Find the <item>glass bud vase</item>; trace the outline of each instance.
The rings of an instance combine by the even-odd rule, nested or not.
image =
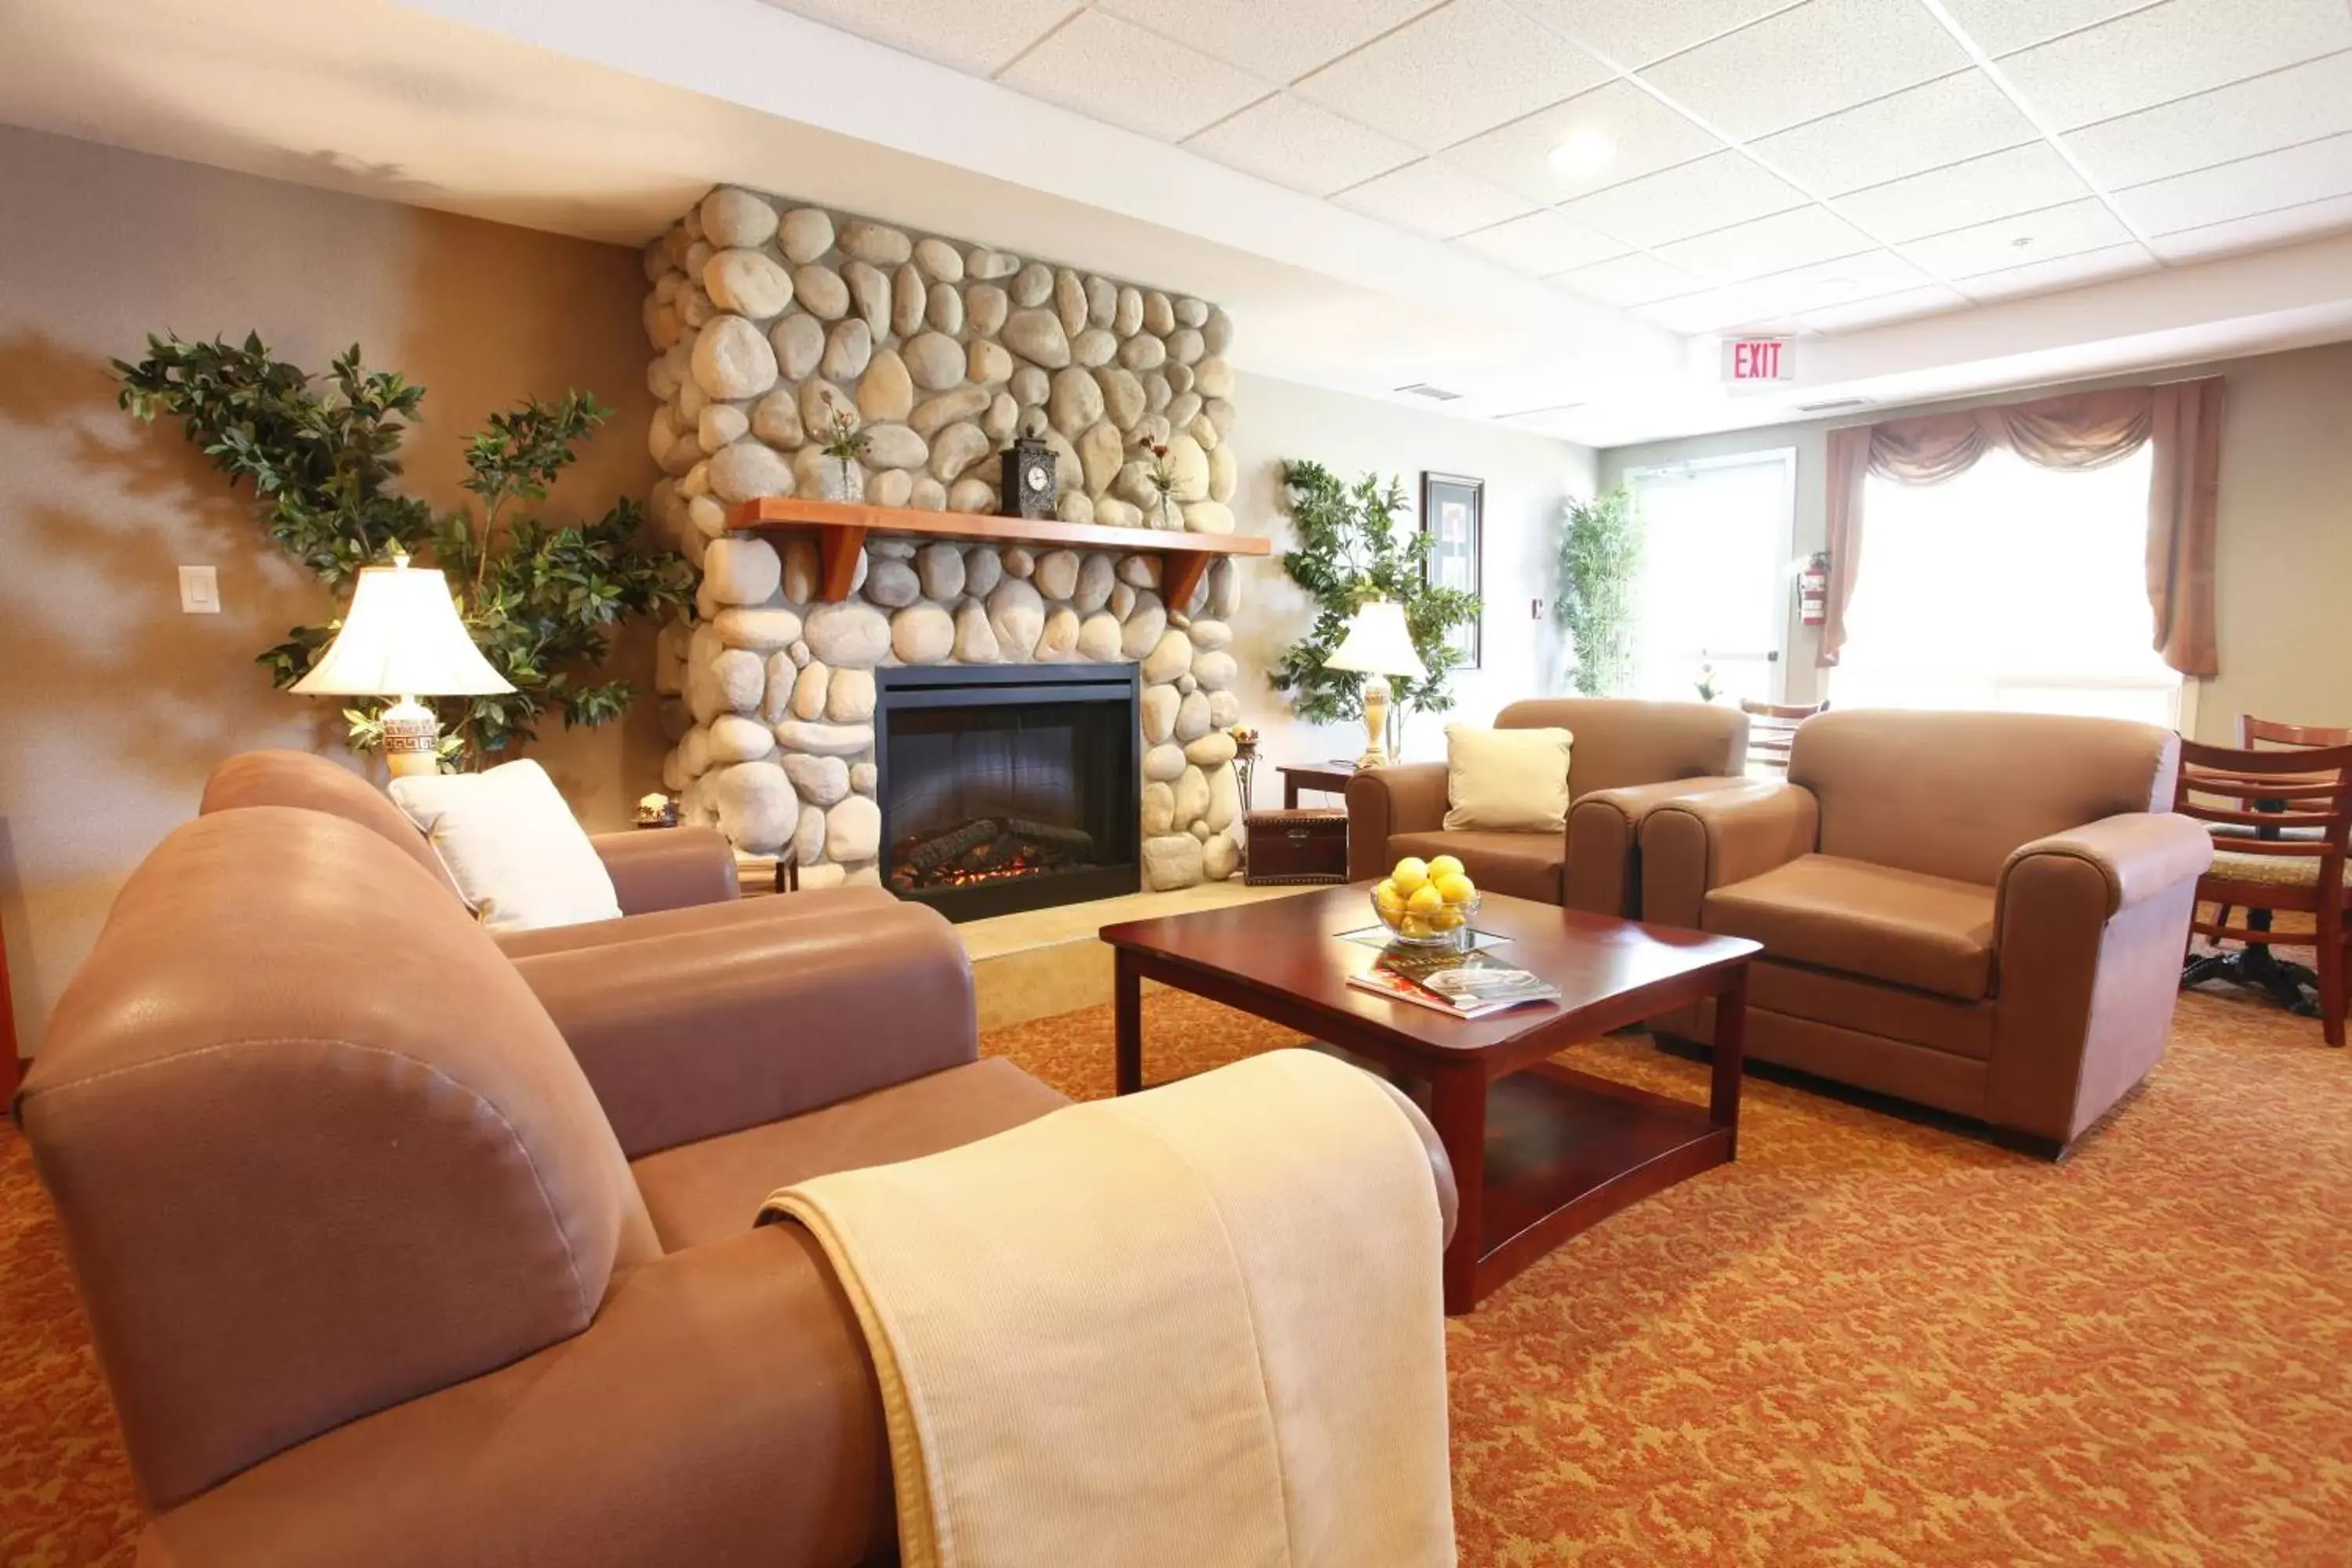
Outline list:
[[[820,467],[819,480],[822,500],[841,502],[856,502],[864,500],[865,481],[861,468],[856,461],[828,458]]]

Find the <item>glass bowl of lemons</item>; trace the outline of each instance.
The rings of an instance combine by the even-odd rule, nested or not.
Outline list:
[[[1456,858],[1442,855],[1427,860],[1411,856],[1399,861],[1388,878],[1376,884],[1370,897],[1377,916],[1399,942],[1420,946],[1458,948],[1465,946],[1480,900],[1478,891]]]

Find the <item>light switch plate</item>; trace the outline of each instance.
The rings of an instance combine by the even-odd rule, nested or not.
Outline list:
[[[215,567],[209,565],[183,565],[178,568],[181,605],[184,614],[220,614],[221,610]]]

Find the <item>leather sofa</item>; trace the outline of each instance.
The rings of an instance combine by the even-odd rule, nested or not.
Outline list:
[[[893,1560],[895,1521],[880,1397],[856,1320],[818,1247],[796,1226],[751,1226],[768,1191],[825,1172],[919,1156],[1003,1131],[1067,1102],[1004,1060],[977,1058],[971,971],[952,928],[925,907],[784,899],[725,941],[658,928],[587,946],[509,956],[396,838],[327,811],[215,802],[135,871],[58,1012],[14,1107],[57,1209],[149,1522],[138,1558],[147,1568],[742,1564],[829,1568]],[[1450,1223],[1454,1187],[1434,1135],[1415,1114]]]
[[[1357,773],[1348,788],[1349,881],[1378,879],[1403,857],[1453,854],[1482,889],[1595,913],[1633,916],[1639,912],[1638,833],[1645,815],[1661,800],[1741,784],[1749,721],[1740,710],[1702,704],[1601,699],[1543,699],[1513,703],[1496,716],[1497,729],[1557,727],[1570,731],[1570,810],[1564,834],[1445,830],[1449,769],[1444,762],[1408,763]]]
[[[1749,968],[1745,1042],[1747,1055],[1975,1120],[2038,1152],[2057,1156],[2143,1079],[2164,1051],[2197,880],[2211,858],[2210,839],[2198,824],[2169,812],[2179,743],[2172,731],[2126,721],[2037,714],[1851,710],[1822,713],[1796,731],[1785,783],[1756,784],[1658,803],[1641,828],[1645,919],[1758,940],[1766,951]],[[1702,1042],[1713,1038],[1712,1004],[1659,1020],[1659,1032]]]

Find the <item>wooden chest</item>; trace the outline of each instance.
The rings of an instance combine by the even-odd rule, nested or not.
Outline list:
[[[1346,882],[1348,860],[1348,816],[1344,810],[1285,809],[1252,812],[1246,816],[1246,882],[1252,885],[1286,884],[1338,884]]]

